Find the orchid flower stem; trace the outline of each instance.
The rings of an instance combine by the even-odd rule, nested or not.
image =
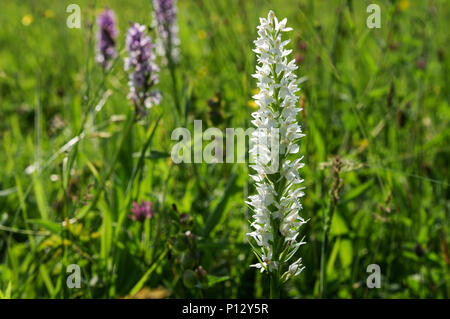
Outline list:
[[[283,266],[282,262],[280,259],[280,245],[283,240],[282,236],[279,235],[279,227],[280,222],[275,218],[271,218],[271,225],[273,236],[273,255],[272,257],[275,262],[278,262],[279,265],[277,269],[271,272],[270,277],[270,299],[276,299],[280,298],[281,283],[280,282],[280,270]],[[274,186],[275,184],[275,191],[277,192],[276,201],[278,202],[280,201],[283,185],[284,183],[281,181],[279,179],[280,173],[275,174],[275,181]],[[282,164],[282,155],[279,158],[279,171]]]
[[[177,124],[178,122],[178,118],[182,116],[181,111],[181,107],[179,98],[177,81],[176,76],[176,67],[171,58],[168,55],[169,62],[168,64],[171,77],[172,84],[173,96],[175,104],[175,108],[174,117]]]
[[[275,272],[270,273],[270,298],[273,299],[279,299],[280,297],[280,287],[279,272],[277,271],[273,271]]]

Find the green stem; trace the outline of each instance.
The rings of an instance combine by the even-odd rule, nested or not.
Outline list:
[[[175,101],[176,111],[174,115],[176,121],[178,120],[178,116],[182,117],[181,110],[181,106],[179,100],[178,91],[178,87],[176,77],[176,72],[174,63],[170,60],[169,61],[169,69],[171,77],[172,86],[174,101]]]
[[[273,299],[279,299],[280,297],[280,293],[279,276],[279,272],[277,271],[273,271],[275,272],[270,273],[270,298]]]
[[[322,298],[325,296],[326,280],[325,263],[326,265],[326,249],[327,240],[328,235],[326,230],[324,226],[321,252],[320,273],[320,285],[319,289],[320,293],[320,297]]]
[[[271,217],[271,225],[273,237],[272,250],[272,260],[278,263],[278,267],[277,270],[270,273],[270,299],[279,299],[281,287],[280,282],[280,272],[283,267],[282,260],[280,260],[280,255],[284,241],[284,237],[279,233],[280,221]],[[268,177],[272,182],[277,195],[275,199],[276,203],[280,203],[285,183],[285,179],[281,177],[281,168],[285,158],[278,153],[278,165],[277,172],[274,176]],[[279,89],[277,88],[274,93],[275,102],[274,105],[274,111],[279,111],[280,107],[279,93]],[[280,78],[277,74],[274,66],[272,64],[271,69],[274,80],[278,85],[280,82]]]
[[[167,45],[165,49],[165,53],[171,78],[173,94],[173,96],[175,103],[176,112],[174,112],[174,117],[175,123],[178,123],[178,119],[182,116],[181,111],[181,107],[178,94],[178,87],[176,77],[176,65],[172,58],[172,34],[170,31],[168,26],[166,26],[166,30],[168,33],[168,41]]]
[[[324,214],[323,219],[323,235],[321,251],[320,275],[320,285],[319,289],[321,298],[325,298],[326,288],[326,269],[325,271],[326,263],[326,256],[328,241],[328,234],[331,226],[331,222],[333,217],[335,208],[337,203],[337,199],[333,192],[337,186],[333,185],[331,195],[328,212]]]

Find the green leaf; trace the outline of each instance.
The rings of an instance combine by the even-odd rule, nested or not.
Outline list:
[[[167,250],[165,250],[153,264],[144,274],[141,278],[130,291],[129,294],[130,296],[134,296],[135,294],[141,290],[145,283],[156,268],[166,255],[167,254]]]
[[[3,294],[0,290],[0,299],[11,299],[11,295],[12,285],[11,281],[9,281],[8,285],[4,293]]]
[[[347,192],[343,198],[342,197],[341,203],[345,202],[350,201],[355,198],[359,196],[374,184],[374,179],[372,179],[360,185],[353,188],[348,192]]]
[[[227,280],[229,280],[229,276],[222,276],[220,277],[211,275],[207,275],[206,281],[201,283],[196,284],[195,287],[202,289],[210,288],[211,287],[221,282],[223,282]]]
[[[352,242],[348,239],[343,239],[340,246],[339,251],[339,255],[342,266],[344,268],[351,266],[353,258],[353,249]]]
[[[330,234],[334,236],[338,236],[346,234],[350,231],[349,230],[347,226],[345,221],[338,212],[335,212],[334,216],[333,217],[330,232]]]
[[[314,140],[314,144],[317,156],[317,161],[321,161],[325,160],[326,154],[325,155],[326,152],[323,137],[320,132],[316,127],[316,122],[313,120],[309,122],[311,127],[310,130],[312,132],[312,136]]]
[[[155,159],[168,158],[172,155],[166,152],[154,150],[150,150],[147,154],[144,154],[144,158],[149,159]],[[133,153],[133,158],[141,158],[141,153],[139,152],[135,152],[137,153]]]
[[[150,153],[146,155],[146,158],[149,159],[155,159],[168,158],[172,155],[166,152],[158,151],[154,150],[150,150]]]
[[[33,181],[34,193],[35,193],[38,209],[39,212],[43,220],[47,220],[48,218],[48,209],[47,202],[45,197],[45,193],[46,193],[41,182],[41,179],[36,175],[38,174],[34,174]]]
[[[39,273],[47,289],[50,296],[53,297],[54,295],[55,289],[49,275],[45,266],[43,265],[42,264],[39,268],[40,272]]]
[[[40,219],[30,219],[26,222],[40,226],[45,229],[51,232],[51,233],[59,235],[63,229],[61,224],[59,223],[54,222],[46,220]]]
[[[107,205],[100,201],[99,206],[100,208],[101,206],[101,210],[103,213],[103,222],[102,226],[101,245],[101,254],[102,258],[106,261],[108,259],[112,241],[112,220],[111,211],[107,206]]]
[[[333,247],[332,251],[329,257],[326,269],[327,275],[329,278],[330,279],[331,279],[338,274],[332,270],[334,270],[334,268],[335,262],[338,254],[341,240],[341,238],[338,238],[335,243]]]

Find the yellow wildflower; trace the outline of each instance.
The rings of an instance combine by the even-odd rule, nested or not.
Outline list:
[[[249,100],[247,104],[248,106],[248,107],[252,108],[256,108],[258,107],[255,101],[253,100]]]
[[[31,14],[28,14],[24,15],[21,21],[24,26],[29,26],[33,21],[33,16]]]
[[[199,30],[197,33],[197,38],[198,36],[199,40],[203,40],[206,39],[207,35],[207,33],[203,30]]]
[[[399,3],[399,9],[402,11],[404,11],[409,8],[410,5],[409,0],[401,0]]]
[[[45,19],[46,18],[50,18],[54,16],[54,12],[52,10],[48,9],[47,8],[44,12]]]

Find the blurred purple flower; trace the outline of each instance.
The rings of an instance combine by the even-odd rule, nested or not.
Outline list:
[[[154,213],[152,203],[149,201],[144,201],[139,204],[135,201],[133,203],[133,207],[131,210],[132,215],[127,216],[131,219],[135,221],[143,222],[146,220],[144,219],[149,219],[153,217]]]
[[[109,9],[105,9],[97,18],[98,31],[97,36],[97,46],[96,51],[97,53],[96,58],[97,62],[101,64],[106,71],[111,65],[111,60],[115,58],[117,55],[115,46],[116,42],[115,40],[118,34],[116,27],[116,22],[115,15],[113,11]]]
[[[175,0],[153,0],[153,3],[155,11],[156,17],[161,24],[170,24],[174,23],[176,16]]]
[[[156,44],[156,48],[157,54],[167,59],[167,58],[171,59],[172,64],[178,62],[179,55],[178,44],[179,46],[178,28],[176,20],[176,0],[153,0],[154,13],[153,22],[153,26],[158,30],[158,38]]]
[[[143,114],[143,107],[149,108],[160,103],[161,97],[159,92],[155,90],[151,91],[151,87],[158,83],[159,79],[158,74],[159,69],[155,62],[155,56],[153,52],[154,46],[149,36],[145,35],[146,26],[135,23],[131,25],[128,31],[126,39],[126,48],[129,56],[125,60],[125,71],[131,71],[128,82],[130,90],[128,98],[132,100],[139,111]]]

